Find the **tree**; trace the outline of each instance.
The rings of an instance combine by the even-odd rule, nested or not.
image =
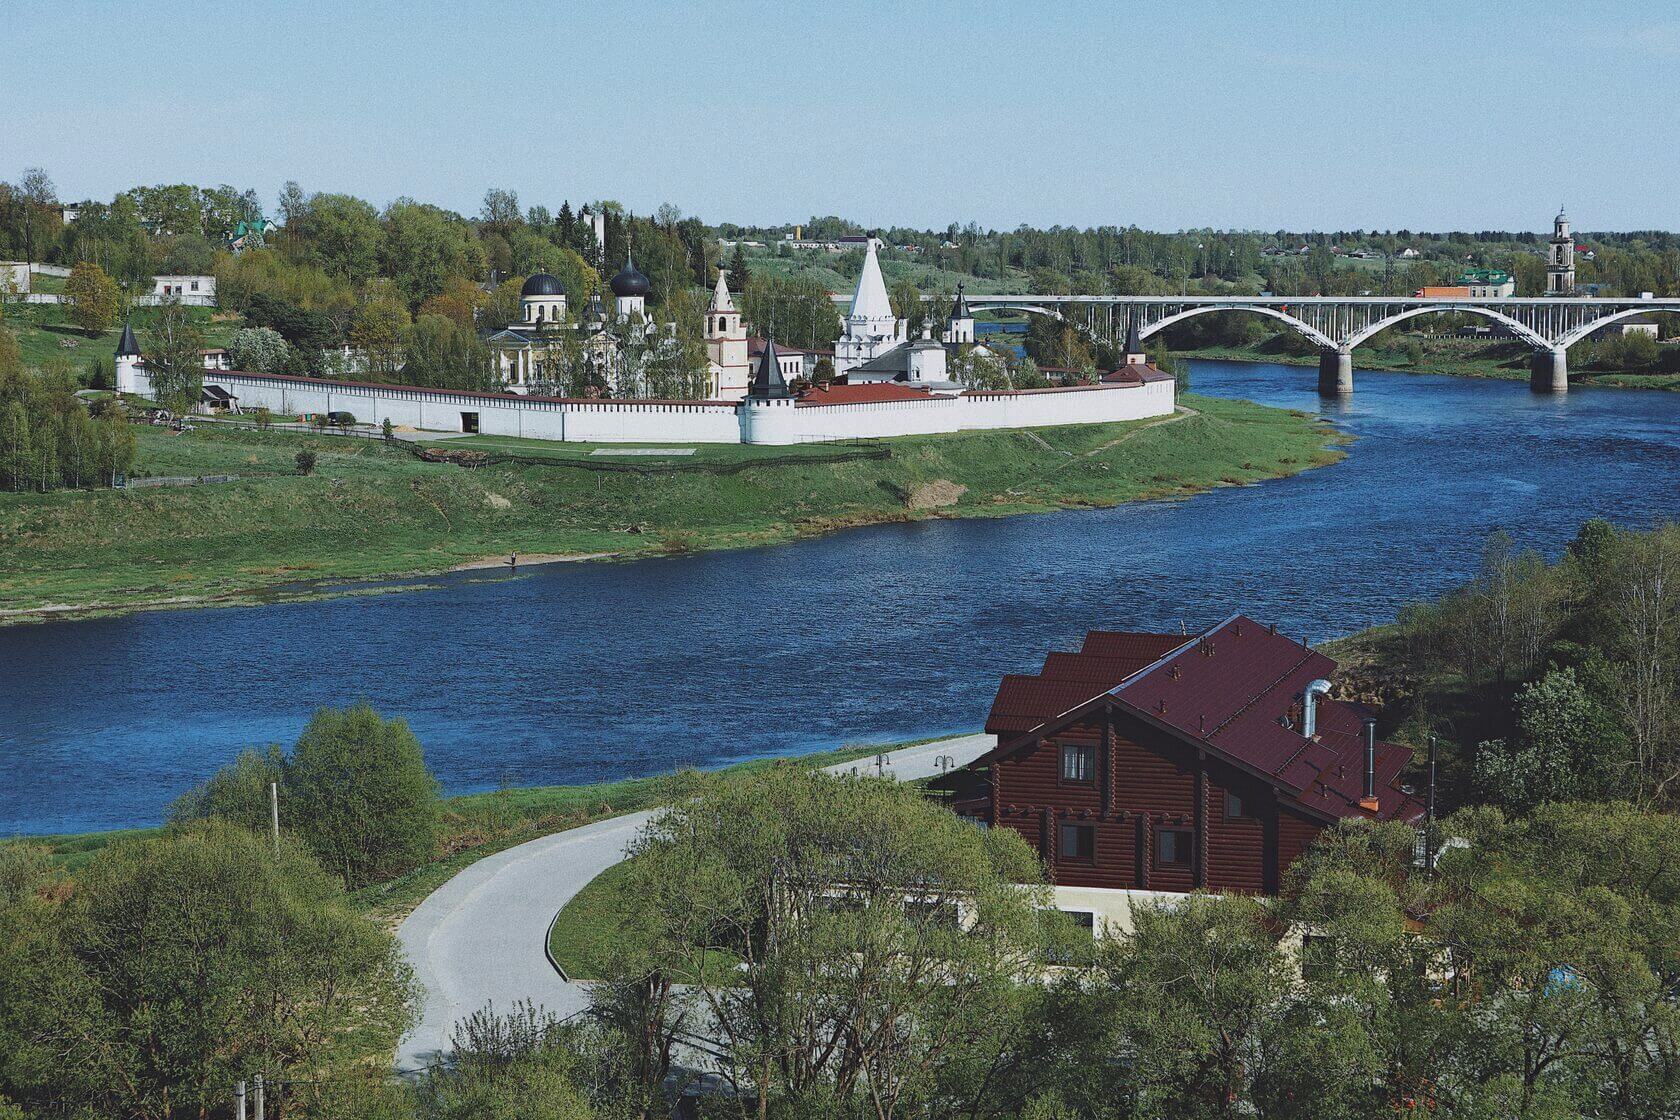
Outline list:
[[[395,379],[401,371],[405,360],[403,340],[409,324],[408,308],[391,292],[381,292],[369,299],[359,311],[350,332],[351,345],[363,351],[367,358],[368,372],[376,378]]]
[[[286,765],[286,788],[291,826],[323,863],[353,888],[403,871],[432,857],[439,821],[440,809],[436,783],[425,764],[420,744],[403,720],[384,720],[372,708],[363,705],[344,710],[322,709],[316,713],[294,747]]]
[[[897,318],[905,320],[910,337],[918,336],[921,332],[927,313],[921,290],[914,283],[907,279],[903,279],[894,284],[891,289],[889,298],[893,313]]]
[[[53,207],[56,201],[56,190],[51,178],[43,168],[33,167],[26,170],[17,190],[22,207],[25,259],[27,263],[34,264],[39,242],[45,231],[57,224]]]
[[[1680,675],[1674,664],[1680,652],[1680,532],[1670,526],[1647,535],[1619,540],[1608,583],[1614,589],[1610,612],[1618,633],[1618,652],[1623,654],[1621,709],[1633,748],[1642,796],[1665,800],[1680,778]]]
[[[385,237],[381,253],[383,273],[392,279],[405,300],[412,307],[441,292],[450,276],[482,276],[485,270],[485,255],[464,220],[436,207],[418,204],[408,200],[399,200],[387,208],[384,217]]]
[[[187,414],[199,405],[204,375],[202,334],[190,312],[172,297],[162,304],[145,331],[146,371],[150,375],[154,398],[163,407],[177,414]]]
[[[736,296],[743,297],[751,290],[754,277],[748,264],[743,244],[737,240],[732,253],[728,273],[729,286]]]
[[[486,390],[496,388],[499,383],[494,353],[479,341],[475,331],[439,314],[421,314],[404,336],[405,363],[402,370],[402,383],[430,387],[469,390]]]
[[[1039,879],[1038,860],[1013,830],[979,831],[895,782],[827,777],[786,768],[743,780],[697,779],[693,794],[653,821],[632,846],[630,894],[645,901],[633,919],[641,928],[622,940],[640,946],[615,972],[606,994],[637,983],[657,992],[664,977],[692,978],[675,1003],[641,1001],[653,1018],[627,1033],[638,1040],[672,1028],[690,1004],[719,1040],[723,1073],[735,1088],[741,1111],[763,1114],[773,1099],[796,1115],[864,1111],[877,1117],[942,1112],[937,1095],[944,1071],[995,1055],[1004,1044],[997,1030],[1023,981],[1036,974],[1043,944],[1034,904],[1044,904],[1044,891],[1018,885]]]
[[[1517,728],[1514,738],[1481,743],[1476,756],[1477,777],[1484,796],[1492,802],[1527,811],[1543,802],[1564,800],[1593,790],[1596,783],[1594,750],[1601,749],[1596,706],[1569,667],[1522,686],[1516,696]]]
[[[265,1072],[274,1088],[270,1106],[283,1112],[291,1079],[308,1083],[343,1033],[372,1015],[401,1029],[410,1019],[411,977],[391,934],[347,907],[340,888],[296,844],[284,843],[277,854],[265,839],[229,823],[213,821],[169,831],[159,838],[113,843],[77,875],[75,890],[44,914],[25,907],[20,919],[36,930],[35,949],[47,955],[52,972],[34,975],[23,1005],[16,1007],[25,1060],[1,1059],[7,1085],[25,1101],[62,1114],[105,1114],[169,1120],[220,1111],[234,1080]],[[29,1061],[31,1055],[53,1055],[53,1062]]]
[[[82,329],[91,332],[102,332],[109,329],[115,324],[121,309],[121,292],[117,285],[98,264],[82,260],[74,266],[66,283],[65,294],[70,302],[72,319]]]
[[[505,234],[521,223],[521,212],[516,192],[504,189],[493,188],[486,191],[481,209],[480,219],[485,225],[497,228],[499,232]]]
[[[229,362],[235,370],[266,373],[280,372],[285,366],[290,346],[277,330],[266,327],[253,327],[236,330],[229,340],[227,348]]]
[[[785,344],[805,349],[828,349],[842,329],[840,314],[829,292],[821,284],[806,278],[777,278],[767,274],[756,278],[741,298],[740,305],[744,316],[755,332]]]
[[[294,213],[287,209],[286,229],[289,242],[299,246],[328,273],[361,285],[377,275],[387,234],[374,207],[361,199],[341,194],[314,194]],[[289,204],[282,199],[283,210]]]
[[[1262,903],[1243,897],[1191,896],[1175,907],[1143,906],[1134,911],[1135,932],[1120,940],[1105,940],[1100,973],[1112,988],[1133,1063],[1129,1076],[1139,1115],[1235,1116],[1257,1108],[1255,1080],[1280,1025],[1277,1013],[1290,988],[1290,967],[1266,923]]]

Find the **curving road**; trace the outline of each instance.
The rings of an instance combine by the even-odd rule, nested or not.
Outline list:
[[[545,955],[548,930],[555,915],[593,878],[625,857],[626,847],[652,815],[651,811],[625,815],[533,840],[471,864],[432,894],[399,925],[398,938],[425,994],[420,1024],[396,1051],[398,1070],[421,1069],[447,1050],[454,1023],[491,1002],[505,1010],[526,999],[562,1017],[583,1010],[589,1002],[585,986],[562,978]],[[942,755],[961,767],[994,745],[993,736],[976,734],[890,751],[884,773],[908,781],[937,774]],[[867,759],[828,768],[833,772],[872,772],[876,766]]]

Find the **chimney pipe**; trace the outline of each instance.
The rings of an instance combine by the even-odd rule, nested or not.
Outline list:
[[[1303,712],[1302,735],[1310,740],[1317,734],[1317,712],[1318,696],[1327,695],[1331,687],[1330,682],[1324,679],[1315,679],[1306,686],[1303,698],[1304,708]]]
[[[1375,757],[1376,721],[1372,718],[1367,718],[1363,721],[1365,744],[1364,779],[1363,796],[1360,802],[1361,807],[1374,812],[1380,807],[1375,788]]]

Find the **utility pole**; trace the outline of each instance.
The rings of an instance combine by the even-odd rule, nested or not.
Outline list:
[[[274,847],[277,857],[280,849],[278,796],[277,782],[270,782],[271,831]],[[260,1094],[261,1079],[259,1074],[258,1083],[259,1103],[261,1099]],[[259,1104],[257,1120],[261,1120],[261,1110]]]
[[[1428,780],[1426,799],[1425,856],[1426,872],[1432,877],[1434,870],[1435,856],[1433,838],[1436,809],[1436,787],[1438,752],[1437,747],[1437,736],[1432,734],[1429,739],[1428,760]]]
[[[254,1120],[264,1120],[265,1114],[265,1086],[263,1074],[257,1073],[254,1080]]]

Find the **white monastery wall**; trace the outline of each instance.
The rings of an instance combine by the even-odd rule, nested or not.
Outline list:
[[[278,414],[350,412],[359,423],[456,432],[467,430],[474,415],[481,434],[577,442],[624,443],[700,443],[786,445],[834,440],[1130,420],[1171,414],[1174,406],[1173,382],[1018,392],[990,392],[907,401],[811,406],[800,406],[790,399],[707,402],[552,400],[507,394],[475,394],[396,386],[379,386],[207,370],[204,383],[225,388],[245,411],[264,406]],[[119,388],[149,397],[152,383],[144,370],[119,362]]]

